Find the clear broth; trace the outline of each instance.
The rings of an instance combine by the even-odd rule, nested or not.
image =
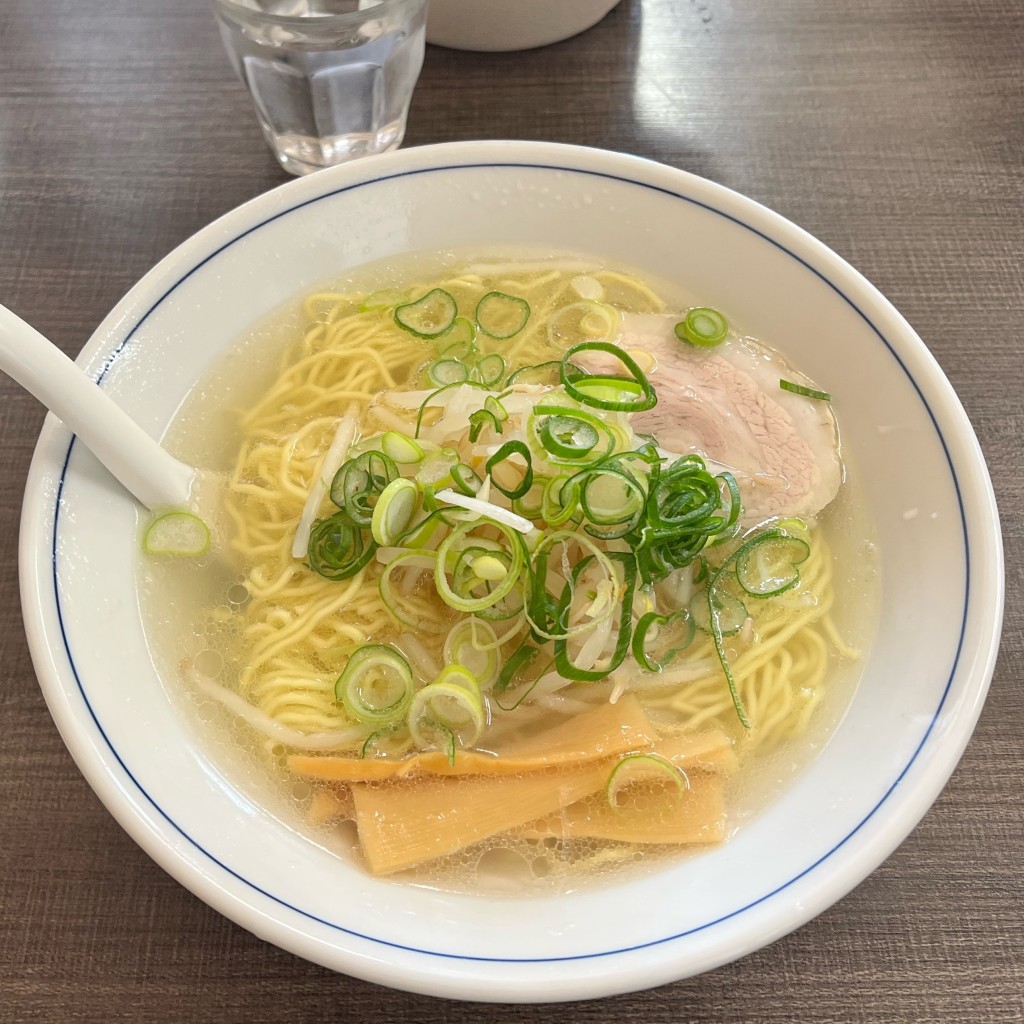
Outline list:
[[[353,821],[313,828],[305,819],[314,785],[286,774],[283,749],[267,757],[267,741],[219,703],[188,686],[181,668],[188,662],[198,663],[209,677],[230,675],[207,624],[209,610],[244,598],[243,577],[209,556],[196,561],[140,559],[140,602],[152,659],[173,700],[183,708],[211,762],[249,799],[324,848],[347,858],[359,858]],[[604,841],[575,842],[571,859],[558,841],[550,839],[540,844],[503,840],[479,845],[393,878],[450,890],[522,895],[537,892],[564,892],[657,868],[669,861],[706,852],[708,848],[642,847],[625,860]],[[190,394],[164,437],[164,445],[188,463],[227,473],[239,448],[238,414],[251,406],[275,378],[282,351],[293,344],[306,326],[302,297],[292,300],[235,342]],[[878,552],[856,462],[844,451],[845,480],[837,498],[819,519],[833,552],[835,597],[833,620],[848,645],[866,652],[876,627],[880,588]],[[864,663],[832,657],[827,692],[802,734],[770,753],[743,758],[726,791],[730,835],[775,800],[801,772],[808,770],[839,724],[852,699]],[[476,261],[542,261],[579,270],[610,267],[640,277],[674,308],[685,308],[701,301],[675,285],[588,257],[505,250],[492,252],[421,254],[366,266],[317,290],[365,294],[418,278],[426,279]]]

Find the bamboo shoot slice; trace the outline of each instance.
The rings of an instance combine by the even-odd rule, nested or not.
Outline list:
[[[605,760],[570,769],[545,769],[511,777],[437,778],[353,786],[357,825],[364,858],[375,875],[390,874],[451,853],[502,832],[517,828],[605,788],[612,762]]]
[[[472,750],[458,751],[453,765],[443,751],[424,752],[401,760],[331,756],[292,755],[288,761],[289,769],[305,777],[344,782],[378,781],[417,775],[508,775],[545,768],[590,762],[619,754],[651,748],[657,741],[657,733],[634,697],[628,694],[615,704],[602,704],[592,711],[576,716],[545,732],[509,747],[499,756]],[[718,733],[718,746],[729,743],[724,734]],[[711,754],[715,744],[710,742],[708,749]]]
[[[523,833],[529,837],[594,838],[628,843],[685,845],[718,843],[726,838],[723,781],[722,776],[698,771],[689,774],[690,785],[673,807],[650,807],[645,814],[635,811],[624,813],[614,810],[603,793],[598,793],[525,826]]]
[[[307,812],[307,821],[312,826],[319,826],[333,821],[354,818],[355,814],[354,803],[350,789],[346,787],[335,787],[328,789],[317,789],[313,794]]]

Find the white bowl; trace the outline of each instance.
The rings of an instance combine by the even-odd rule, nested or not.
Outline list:
[[[832,385],[845,443],[866,470],[866,496],[877,524],[884,579],[880,628],[851,707],[832,739],[783,794],[722,847],[639,878],[565,896],[503,900],[455,895],[373,879],[283,824],[219,770],[152,666],[143,634],[135,588],[136,508],[86,451],[52,418],[44,427],[27,485],[20,551],[24,611],[34,663],[53,717],[84,775],[120,823],[155,860],[201,898],[257,935],[323,965],[382,984],[463,999],[533,1001],[587,998],[651,986],[713,968],[758,948],[806,922],[856,885],[907,835],[941,790],[972,732],[994,667],[1003,603],[1000,535],[990,482],[969,421],[933,357],[895,309],[857,272],[801,229],[746,198],[683,172],[629,156],[556,145],[488,141],[413,149],[339,167],[282,186],[219,219],[166,257],[113,309],[78,360],[147,429],[159,436],[196,379],[252,324],[283,302],[347,268],[404,251],[499,244],[591,252],[679,281],[780,347],[813,378]]]
[[[589,29],[609,12],[620,0],[496,0],[431,0],[428,10],[427,42],[451,48],[474,51],[509,51],[533,48],[563,40]]]

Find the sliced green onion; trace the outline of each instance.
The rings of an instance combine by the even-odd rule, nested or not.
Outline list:
[[[596,466],[583,470],[572,479],[579,490],[581,509],[590,523],[584,527],[589,534],[604,539],[613,539],[624,536],[635,528],[643,516],[647,495],[641,483],[629,471],[610,463],[600,463]]]
[[[402,465],[409,465],[418,463],[422,461],[425,453],[423,447],[415,440],[397,431],[386,431],[381,438],[381,447],[383,452],[397,464]]]
[[[443,335],[443,340],[438,343],[441,349],[440,354],[453,358],[464,359],[473,354],[476,348],[476,326],[466,317],[458,316],[454,320],[450,330]]]
[[[750,614],[740,599],[727,591],[710,586],[695,594],[690,604],[689,611],[696,628],[709,635],[713,635],[716,627],[722,636],[730,636],[740,632]],[[714,612],[714,622],[711,615],[712,608]]]
[[[638,412],[652,408],[657,404],[657,396],[649,381],[632,357],[617,345],[604,341],[586,341],[573,346],[564,355],[561,370],[561,380],[567,394],[581,403],[608,411]],[[590,351],[605,353],[614,357],[627,369],[631,377],[597,374],[577,375],[569,372],[568,367],[573,356]],[[594,393],[597,386],[619,390],[622,394],[634,394],[638,397],[624,399],[610,399]]]
[[[483,485],[483,481],[471,467],[463,463],[459,463],[451,469],[450,475],[456,488],[464,495],[470,497],[475,496]]]
[[[633,810],[647,816],[651,815],[650,798],[657,795],[656,789],[667,789],[670,803],[666,810],[676,805],[690,786],[688,777],[684,771],[659,754],[631,754],[621,759],[611,771],[606,788],[606,796],[610,807],[617,813]],[[627,795],[627,791],[639,787],[644,791],[639,806],[630,808],[623,797]],[[657,788],[651,793],[652,786]]]
[[[488,396],[484,402],[484,408],[494,416],[496,420],[503,423],[508,419],[509,413],[499,398],[492,396]]]
[[[540,652],[538,648],[525,644],[518,648],[506,661],[492,689],[498,705],[504,712],[514,710],[527,698],[546,669],[539,672],[531,670]],[[510,703],[502,702],[501,697],[515,695],[515,699]],[[553,667],[553,663],[549,663],[548,668]]]
[[[667,615],[661,615],[651,611],[641,616],[634,629],[632,643],[632,651],[635,661],[644,669],[650,672],[661,672],[676,655],[690,645],[696,632],[693,620],[685,608]],[[660,657],[652,660],[649,646],[656,641],[662,653]],[[650,637],[651,631],[656,631],[655,637]]]
[[[414,743],[421,749],[448,748],[450,762],[454,762],[454,745],[449,742],[450,737],[461,746],[473,746],[485,726],[485,711],[478,685],[475,692],[459,682],[443,681],[429,684],[418,691],[413,698],[408,717],[408,726]]]
[[[478,327],[483,333],[500,340],[511,338],[525,327],[530,317],[530,306],[524,299],[497,291],[493,291],[484,295],[477,304],[475,316]]]
[[[469,369],[461,360],[446,357],[436,360],[427,367],[427,375],[431,383],[437,386],[442,386],[465,381],[469,378]]]
[[[366,739],[360,749],[359,757],[363,759],[367,758],[371,749],[376,746],[384,739],[389,736],[394,736],[400,733],[404,734],[406,730],[402,727],[402,723],[395,723],[372,732]],[[374,756],[385,756],[387,752],[383,751]]]
[[[506,381],[506,386],[511,387],[517,384],[540,385],[552,385],[560,383],[560,374],[563,360],[551,360],[537,364],[524,366],[509,375]],[[585,372],[577,365],[571,365],[569,369],[571,373],[581,375]]]
[[[723,568],[720,568],[714,577],[710,578],[705,596],[711,633],[717,656],[725,676],[732,701],[738,717],[744,728],[750,729],[751,725],[737,687],[724,646],[722,625],[719,608],[719,602],[716,585]]]
[[[547,480],[535,474],[532,487],[522,498],[512,499],[512,510],[519,515],[529,520],[542,518],[544,488]]]
[[[351,656],[335,685],[335,697],[352,717],[363,724],[380,726],[392,723],[403,716],[413,697],[413,674],[408,661],[394,648],[384,645],[368,645],[359,648]]]
[[[598,681],[605,678],[621,664],[630,646],[632,623],[632,607],[637,573],[635,560],[629,552],[607,551],[604,556],[622,567],[623,581],[620,587],[619,608],[619,629],[614,650],[606,664],[601,669],[583,669],[573,664],[569,657],[566,636],[556,637],[554,645],[556,667],[561,676],[576,681]],[[584,571],[594,560],[594,556],[586,556],[573,567],[571,583],[567,581],[556,610],[556,623],[566,631],[570,629],[567,618],[575,589]],[[602,615],[592,620],[595,625],[607,616]],[[612,609],[616,602],[611,601]]]
[[[374,542],[365,538],[363,530],[351,522],[346,512],[340,511],[331,516],[316,522],[311,530],[307,554],[309,568],[324,578],[337,581],[350,578],[358,573],[373,557],[376,547]]]
[[[169,511],[157,516],[148,526],[143,537],[142,545],[145,553],[152,555],[168,555],[184,557],[197,557],[205,553],[209,548],[211,536],[209,528],[201,518],[188,511]]]
[[[549,526],[556,527],[562,526],[573,518],[579,510],[579,489],[574,479],[563,475],[548,480],[544,489],[541,506],[541,516]]]
[[[735,554],[736,574],[740,584],[747,593],[757,597],[774,597],[798,585],[800,577],[798,566],[808,558],[810,551],[808,543],[800,538],[784,535],[781,531],[772,530],[746,541]]]
[[[556,401],[538,403],[532,408],[527,425],[527,436],[534,448],[552,465],[578,468],[582,465],[592,464],[612,453],[616,444],[616,437],[613,433],[610,425],[589,411]],[[546,417],[561,417],[563,422],[555,425],[556,433],[546,444],[544,434]],[[588,449],[572,447],[572,437],[578,435],[584,443],[592,431],[598,435],[598,441]],[[556,450],[563,446],[574,453],[567,456],[559,455]],[[570,420],[576,423],[564,422]]]
[[[459,525],[442,541],[437,550],[434,572],[435,585],[439,596],[449,606],[464,613],[476,613],[494,606],[512,591],[524,566],[525,554],[522,544],[514,530],[495,520],[485,520],[486,529],[497,531],[506,543],[499,548],[509,559],[508,569],[504,578],[491,585],[490,581],[478,581],[481,585],[459,579],[457,574],[453,572],[453,583],[448,582],[446,566],[449,555],[455,560],[462,550],[475,542],[470,533],[481,524],[469,523]],[[456,592],[455,586],[459,587],[462,592]],[[481,588],[485,593],[476,594]]]
[[[389,456],[380,451],[370,450],[343,464],[333,478],[330,489],[330,496],[335,505],[342,509],[352,522],[360,526],[370,526],[373,509],[373,501],[386,486],[399,475],[396,464]]]
[[[549,416],[542,421],[538,434],[546,451],[566,459],[577,459],[587,457],[599,442],[599,431],[590,423],[570,415],[559,414]]]
[[[477,679],[481,687],[486,688],[497,680],[499,673],[499,653],[497,635],[489,623],[472,617],[461,619],[449,632],[444,642],[443,655],[446,663],[463,667]]]
[[[831,393],[818,390],[801,385],[782,379],[780,379],[779,385],[781,389],[795,394],[822,401],[830,402],[832,398]]]
[[[506,441],[487,461],[485,467],[495,487],[508,498],[515,499],[523,497],[532,487],[533,477],[532,458],[529,450],[523,442],[516,440]],[[519,455],[526,463],[524,474],[519,484],[513,488],[507,488],[494,477],[494,468],[509,459],[514,455]]]
[[[527,620],[535,637],[541,640],[568,640],[590,631],[613,612],[621,588],[613,563],[613,556],[622,555],[632,561],[632,556],[622,552],[607,552],[598,547],[587,535],[560,529],[544,535],[533,554],[530,576],[531,589],[526,608]],[[577,544],[587,552],[601,569],[603,579],[612,581],[617,593],[615,602],[609,602],[606,609],[583,624],[570,625],[561,621],[559,602],[545,589],[550,557],[555,545]]]
[[[481,408],[470,414],[468,419],[469,427],[469,437],[470,443],[476,443],[485,427],[490,426],[497,435],[503,433],[502,423],[488,408]]]
[[[630,541],[637,556],[641,574],[646,583],[656,582],[676,569],[691,563],[712,537],[732,525],[740,511],[738,490],[729,473],[718,478],[711,476],[701,458],[694,454],[677,459],[670,467],[651,465],[644,522],[630,535]],[[721,514],[723,482],[730,495],[730,509],[727,517]]]
[[[453,326],[457,312],[457,304],[453,296],[443,289],[435,288],[414,302],[399,306],[394,311],[394,318],[399,327],[419,337],[431,339],[441,336]]]
[[[449,627],[448,623],[439,621],[435,610],[432,614],[422,615],[415,611],[403,597],[395,593],[391,580],[393,574],[398,570],[403,569],[410,572],[419,572],[425,575],[434,573],[438,555],[433,549],[415,548],[402,551],[388,562],[383,571],[378,582],[378,588],[383,604],[397,621],[413,628],[433,633],[445,633]]]
[[[457,663],[452,663],[444,667],[433,682],[438,683],[450,683],[461,687],[477,697],[482,696],[482,689],[480,680],[467,666]]]
[[[468,380],[455,382],[441,386],[427,396],[421,404],[418,411],[416,420],[414,436],[418,439],[422,424],[423,418],[426,411],[432,401],[441,394],[451,389],[461,387],[471,387],[483,391],[489,392],[489,389],[481,383]]]
[[[675,325],[675,335],[680,340],[699,347],[713,347],[722,343],[728,334],[728,325],[723,315],[715,309],[708,307],[697,307],[688,311],[683,321]]]
[[[393,546],[410,526],[412,522],[419,503],[419,489],[413,481],[406,478],[399,477],[386,486],[382,492],[374,508],[371,523],[371,534],[378,545]]]
[[[450,477],[452,469],[460,462],[458,453],[454,449],[445,447],[426,455],[420,464],[415,477],[416,482],[424,486],[435,486],[446,481]]]
[[[428,549],[433,547],[440,534],[446,532],[453,524],[446,514],[451,509],[439,508],[432,511],[421,520],[410,527],[399,539],[398,543],[402,546],[408,548]]]
[[[476,371],[481,382],[487,386],[493,386],[500,382],[505,374],[507,364],[505,359],[499,354],[493,353],[483,357],[477,362]]]

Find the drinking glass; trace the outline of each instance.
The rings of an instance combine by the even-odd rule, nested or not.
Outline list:
[[[227,53],[238,76],[250,91],[262,131],[283,169],[298,175],[398,147],[404,136],[410,100],[423,62],[427,0],[213,0],[214,12]]]

